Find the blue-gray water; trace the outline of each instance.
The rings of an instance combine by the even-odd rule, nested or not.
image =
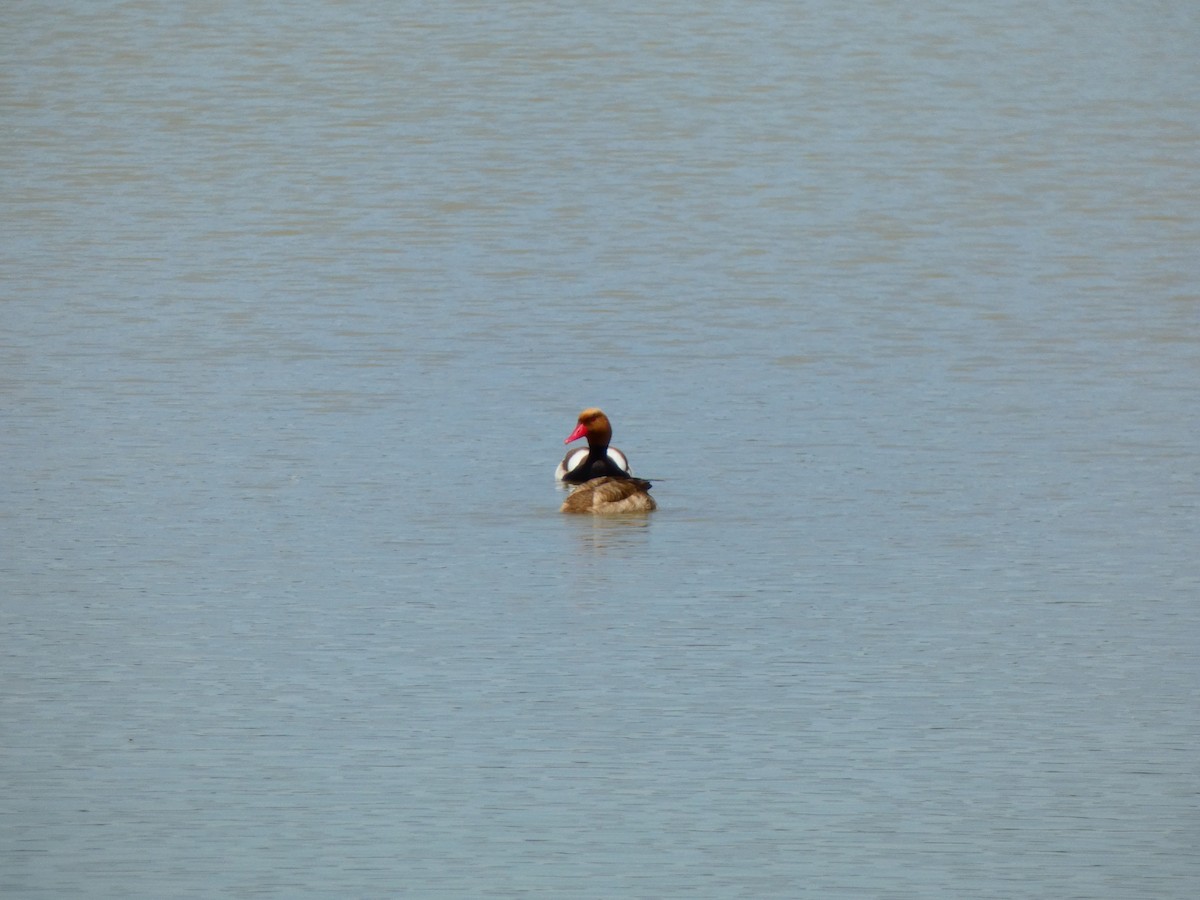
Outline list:
[[[1191,898],[1200,893],[1200,261],[1200,7],[1190,3],[297,3],[147,2],[7,3],[0,39],[2,481],[0,485],[0,892],[6,897],[585,897]],[[660,511],[645,520],[563,518],[551,474],[580,408],[605,407],[637,472],[653,478]]]

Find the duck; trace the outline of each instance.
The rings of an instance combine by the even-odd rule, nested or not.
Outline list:
[[[592,479],[606,476],[618,478],[631,477],[632,473],[627,457],[619,449],[609,446],[612,436],[612,428],[608,418],[599,408],[587,408],[579,414],[577,426],[563,442],[568,444],[582,437],[587,437],[587,447],[574,448],[565,455],[555,471],[556,481],[571,484],[581,484]]]
[[[646,480],[628,477],[622,478],[606,476],[590,480],[574,488],[560,508],[565,513],[591,514],[602,515],[651,512],[657,508],[657,504],[648,492],[652,484]]]
[[[612,427],[606,415],[600,409],[590,408],[580,413],[577,426],[563,443],[569,443],[582,437],[587,437],[588,446],[568,452],[556,470],[556,480],[576,485],[561,507],[561,512],[603,515],[653,511],[658,506],[648,492],[652,485],[648,480],[633,478],[627,457],[619,450],[610,446]]]

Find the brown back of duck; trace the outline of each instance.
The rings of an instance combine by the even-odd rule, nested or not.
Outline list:
[[[561,507],[562,513],[611,514],[648,512],[657,509],[655,501],[648,493],[651,483],[642,479],[630,478],[616,478],[607,476],[588,481],[573,490]]]

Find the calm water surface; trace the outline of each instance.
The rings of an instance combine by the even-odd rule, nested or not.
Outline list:
[[[1200,54],[1200,7],[1168,3],[687,4],[165,3],[10,3],[0,43],[3,479],[0,483],[0,893],[7,897],[868,897],[1193,898],[1200,890],[1200,523]],[[646,520],[565,520],[550,476],[580,407],[603,405],[638,473],[655,479],[660,511]]]

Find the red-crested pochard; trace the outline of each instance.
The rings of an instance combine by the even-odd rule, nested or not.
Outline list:
[[[580,414],[577,427],[563,443],[568,443],[586,436],[589,446],[569,452],[556,471],[558,481],[577,484],[560,509],[569,513],[612,514],[653,511],[657,505],[649,494],[650,482],[632,477],[627,458],[618,450],[609,446],[612,434],[611,424],[603,412],[591,407]]]
[[[600,409],[588,408],[579,414],[577,427],[563,442],[567,444],[586,436],[588,447],[579,447],[568,452],[558,466],[555,475],[557,481],[575,484],[580,484],[594,478],[609,476],[618,478],[631,476],[630,464],[623,452],[609,445],[612,435],[611,423]]]

